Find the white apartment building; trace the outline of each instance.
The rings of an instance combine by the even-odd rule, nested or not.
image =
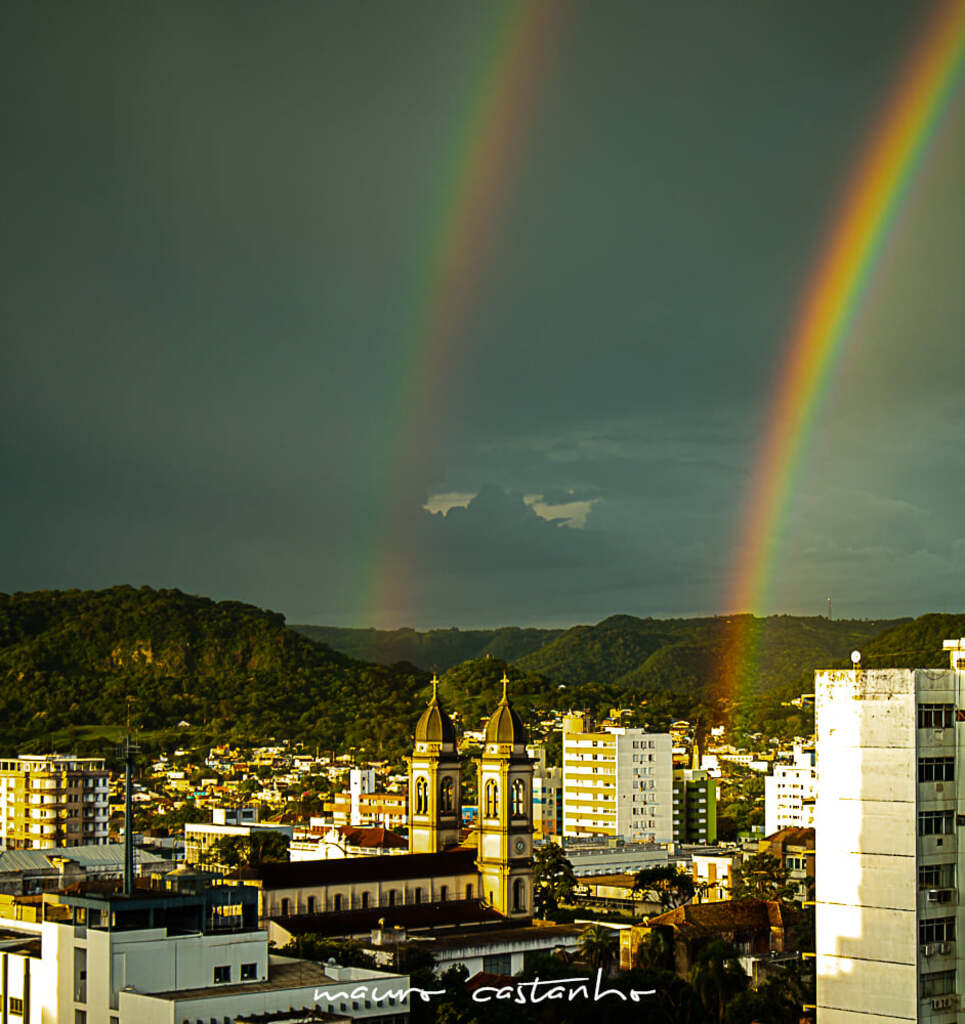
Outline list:
[[[373,1024],[405,1024],[409,1016],[408,975],[321,964],[269,954],[267,933],[256,928],[255,894],[222,888],[195,893],[137,890],[132,897],[102,894],[44,896],[42,921],[2,920],[3,936],[0,946],[0,1019],[10,1024],[223,1024],[242,1016],[308,1013],[320,1009]]]
[[[637,728],[607,727],[598,733],[590,731],[588,718],[580,712],[565,716],[563,726],[563,835],[567,837],[600,836],[621,836],[631,841],[665,843],[673,840],[673,785],[672,740],[669,734],[654,734]]]
[[[102,758],[80,758],[55,754],[45,755],[22,755],[17,758],[0,760],[0,850],[27,849],[43,849],[108,843],[109,776]]]
[[[818,780],[816,808],[817,1024],[882,1024],[912,1021],[942,1024],[960,1020],[962,969],[960,937],[964,923],[959,888],[965,844],[959,844],[958,834],[965,825],[965,770],[958,762],[958,734],[965,725],[965,674],[960,668],[864,670],[816,672],[816,709]],[[965,640],[945,641],[956,667],[965,653]]]
[[[814,805],[817,783],[815,750],[796,743],[793,749],[793,758],[791,764],[775,764],[772,775],[765,777],[765,818],[764,835],[770,835],[785,827],[814,827]]]

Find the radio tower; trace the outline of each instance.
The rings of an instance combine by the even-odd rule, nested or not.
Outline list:
[[[127,717],[127,731],[124,743],[125,781],[125,836],[123,893],[125,897],[133,897],[134,885],[134,850],[133,827],[132,778],[133,772],[134,756],[141,748],[131,740],[131,704],[134,698],[128,696]]]
[[[827,596],[827,616],[830,621],[832,617],[832,600],[831,596]]]

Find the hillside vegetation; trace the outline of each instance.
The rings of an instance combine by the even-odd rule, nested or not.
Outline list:
[[[132,719],[150,741],[217,739],[254,742],[292,737],[327,749],[366,745],[373,756],[398,756],[409,747],[408,724],[416,713],[427,678],[416,670],[403,671],[355,661],[287,628],[282,615],[237,602],[216,602],[176,591],[122,586],[100,591],[47,591],[0,596],[0,719],[5,723],[0,748],[6,754],[58,745],[76,750],[100,749],[125,721],[130,696]]]

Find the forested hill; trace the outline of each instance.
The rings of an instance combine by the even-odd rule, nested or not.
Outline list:
[[[715,690],[720,667],[724,665],[737,616],[661,620],[620,615],[608,618],[595,626],[574,626],[545,647],[516,661],[519,668],[571,683],[608,682],[623,688],[695,692]],[[741,630],[747,628],[750,656],[745,662],[740,686],[762,692],[793,684],[807,685],[814,670],[846,662],[850,652],[884,631],[909,620],[847,620],[782,615],[763,618],[741,616]]]
[[[293,624],[291,628],[314,640],[359,660],[388,665],[407,662],[427,670],[445,671],[463,662],[488,656],[509,662],[535,651],[562,634],[563,630],[509,627],[487,630],[438,629],[422,632],[412,629],[380,630],[372,628],[346,628]]]
[[[943,649],[943,641],[947,639],[959,639],[965,636],[965,615],[930,613],[895,626],[879,635],[861,649],[863,668],[920,668],[949,667],[950,661],[948,652]]]
[[[130,695],[133,720],[148,743],[182,734],[187,742],[209,737],[219,742],[293,737],[327,748],[365,745],[374,755],[397,756],[409,746],[410,727],[422,702],[416,695],[428,678],[412,666],[388,667],[361,663],[288,629],[282,615],[237,602],[216,602],[176,591],[122,586],[100,591],[46,591],[0,596],[0,719],[3,723],[0,754],[55,747],[93,751],[110,744],[125,721]]]
[[[605,684],[624,689],[668,690],[693,694],[713,690],[733,621],[725,617],[662,620],[617,614],[595,625],[579,625],[566,630],[504,629],[489,631],[432,630],[428,632],[300,626],[292,627],[353,656],[382,663],[407,661],[426,669],[445,671],[462,662],[487,656],[511,663],[523,673],[569,684]],[[866,645],[875,635],[910,620],[830,620],[824,617],[773,616],[766,618],[747,617],[756,654],[750,670],[758,689],[769,690],[785,685],[806,683],[814,669],[845,663],[852,649]]]

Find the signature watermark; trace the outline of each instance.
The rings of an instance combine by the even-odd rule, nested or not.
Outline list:
[[[475,1003],[487,1003],[493,1001],[506,1001],[521,1005],[532,1005],[548,1001],[574,1001],[578,999],[597,1001],[608,998],[617,998],[623,1002],[637,1002],[656,994],[656,989],[630,989],[626,991],[605,987],[602,969],[598,969],[592,981],[584,977],[547,979],[542,981],[538,976],[530,981],[521,981],[502,986],[481,986],[472,991],[471,998]],[[425,1002],[447,995],[447,989],[431,990],[418,987],[382,988],[376,985],[359,984],[351,989],[331,991],[316,989],[314,996],[316,1003],[367,1000],[376,1004],[385,1002],[403,1004],[411,997],[418,997]]]

